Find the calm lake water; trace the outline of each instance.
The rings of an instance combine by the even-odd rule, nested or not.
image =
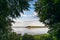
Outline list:
[[[42,34],[47,34],[47,33],[49,29],[47,28],[29,28],[31,29],[27,28],[13,28],[14,32],[16,32],[18,34],[24,35],[25,33],[33,35]]]

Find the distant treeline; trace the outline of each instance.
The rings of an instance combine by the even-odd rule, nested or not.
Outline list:
[[[49,28],[46,26],[29,26],[25,27],[17,26],[15,27],[11,27],[14,28]]]

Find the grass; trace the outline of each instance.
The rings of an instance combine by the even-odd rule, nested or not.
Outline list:
[[[39,35],[34,35],[34,39],[37,40],[44,39],[44,38],[49,36],[49,34],[43,34]]]

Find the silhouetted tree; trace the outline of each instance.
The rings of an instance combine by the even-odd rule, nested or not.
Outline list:
[[[38,14],[40,18],[40,21],[46,24],[47,26],[48,24],[49,30],[50,28],[49,32],[51,35],[57,37],[57,40],[60,40],[60,35],[59,37],[60,33],[59,30],[60,32],[60,17],[59,19],[60,15],[60,0],[38,0],[35,5],[35,10]]]
[[[29,4],[28,2],[31,0],[0,0],[0,36],[1,34],[0,39],[2,40],[4,39],[1,39],[2,35],[5,35],[11,32],[12,28],[11,30],[11,26],[12,24],[10,23],[14,22],[13,19],[14,18],[19,17],[21,12],[22,14],[24,10],[28,10]]]

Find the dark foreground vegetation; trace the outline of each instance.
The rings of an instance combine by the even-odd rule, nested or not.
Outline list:
[[[59,19],[60,15],[60,0],[37,0],[37,2],[35,4],[35,10],[38,14],[39,18],[40,16],[40,21],[42,22],[50,28],[48,29],[50,29],[48,33],[51,35],[49,36],[53,36],[57,37],[57,40],[60,40],[60,17]]]
[[[1,40],[57,40],[57,38],[55,37],[51,37],[50,34],[44,34],[36,35],[32,35],[24,34],[22,37],[19,33],[19,35],[14,32],[12,32],[12,33],[4,35],[0,35],[2,36],[1,38],[0,36]]]
[[[48,33],[50,34],[48,35],[47,33],[46,35],[34,36],[25,34],[22,38],[20,37],[19,39],[19,37],[16,33],[12,32],[11,31],[12,27],[11,29],[12,24],[10,23],[14,23],[14,20],[13,19],[22,15],[19,14],[24,12],[22,11],[26,10],[26,12],[29,8],[29,3],[27,3],[31,1],[29,0],[0,0],[0,40],[20,40],[20,38],[23,40],[60,40],[60,17],[59,19],[60,15],[60,0],[37,0],[37,2],[35,4],[35,12],[37,12],[39,17],[40,17],[40,21],[42,22],[50,28],[48,29],[50,29]],[[37,39],[37,37],[38,37],[38,38]]]
[[[24,36],[20,36],[20,40],[57,40],[57,38],[56,37],[52,37],[48,34],[44,34],[36,35],[31,35],[25,34]]]

